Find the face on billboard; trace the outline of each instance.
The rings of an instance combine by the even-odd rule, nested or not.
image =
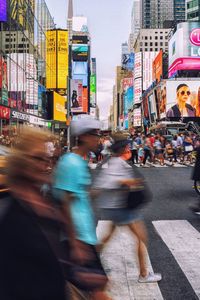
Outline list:
[[[199,117],[200,115],[200,85],[199,81],[186,81],[183,80],[179,81],[167,81],[166,88],[167,95],[166,116],[170,118],[193,117]]]
[[[78,44],[80,45],[72,45],[72,57],[73,61],[87,61],[88,59],[88,45],[82,45]]]
[[[0,22],[6,22],[7,20],[7,0],[1,0],[0,3]]]

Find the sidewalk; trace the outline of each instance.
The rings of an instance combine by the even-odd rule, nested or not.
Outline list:
[[[135,253],[136,241],[132,237],[129,232],[127,228],[123,227],[118,227],[112,239],[107,246],[103,252],[101,258],[104,266],[107,272],[111,282],[110,286],[108,287],[108,291],[111,296],[113,300],[159,300],[163,299],[163,298],[157,283],[146,284],[142,283],[138,283],[138,264]],[[97,229],[97,233],[99,240],[104,235],[109,225],[109,221],[99,221]],[[150,262],[148,257],[148,267],[149,271],[153,271]]]

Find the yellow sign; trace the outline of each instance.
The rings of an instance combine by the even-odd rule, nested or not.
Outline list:
[[[56,31],[55,30],[51,30],[46,32],[46,88],[49,89],[56,89],[57,85],[56,79],[57,73],[56,53],[57,52],[56,33]]]
[[[66,98],[62,96],[55,92],[53,94],[53,119],[57,121],[58,121],[66,122],[66,117],[67,109],[66,111],[65,106]]]
[[[60,30],[58,30],[57,33],[57,60],[58,64],[57,69],[57,88],[60,89],[66,89],[67,87],[68,66],[68,31]]]

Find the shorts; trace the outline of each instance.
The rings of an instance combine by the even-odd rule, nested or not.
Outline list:
[[[162,149],[155,149],[155,154],[158,155],[163,153]]]
[[[142,219],[140,215],[138,210],[136,209],[117,208],[103,208],[101,209],[102,217],[106,220],[112,221],[115,225],[127,225],[141,220]]]

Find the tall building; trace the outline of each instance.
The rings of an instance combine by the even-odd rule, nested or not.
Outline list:
[[[199,21],[200,19],[200,0],[186,0],[186,20],[191,21]]]
[[[174,0],[174,20],[175,20],[177,24],[178,23],[182,22],[186,20],[186,0]]]
[[[131,33],[133,36],[133,44],[136,39],[138,34],[141,27],[141,0],[133,0],[133,3],[131,15]]]
[[[69,41],[71,40],[73,33],[73,28],[72,30],[73,24],[73,0],[68,0],[68,7],[67,22],[67,27],[69,35]]]
[[[174,20],[174,1],[176,0],[140,0],[142,1],[141,6],[142,28],[163,28],[163,25],[164,21],[169,20]]]
[[[168,36],[171,29],[140,29],[140,31],[136,40],[134,47],[134,52],[160,51],[162,48],[163,52],[168,52]]]

